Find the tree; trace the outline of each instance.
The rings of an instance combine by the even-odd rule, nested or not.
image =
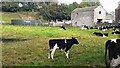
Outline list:
[[[12,12],[23,11],[32,11],[35,10],[33,11],[37,10],[37,8],[36,3],[33,2],[2,2],[2,11],[8,12]],[[19,3],[20,3],[24,6],[20,7],[18,6]]]
[[[73,3],[68,5],[68,12],[70,16],[71,14],[71,13],[74,9],[78,8],[82,8],[81,7],[77,2],[73,2]]]
[[[18,6],[17,4],[19,3],[15,2],[2,2],[2,11],[11,12],[16,12],[18,9],[17,5]]]
[[[81,2],[80,5],[82,7],[88,7],[95,6],[99,6],[100,4],[100,2]]]
[[[68,6],[64,4],[59,5],[55,3],[53,3],[49,5],[44,4],[42,8],[40,10],[40,15],[42,15],[44,19],[49,21],[53,20],[54,21],[58,20],[59,21],[66,20],[70,20],[70,14],[68,12]]]

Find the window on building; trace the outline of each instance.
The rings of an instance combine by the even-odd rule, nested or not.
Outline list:
[[[77,14],[78,16],[78,13]]]
[[[99,11],[99,14],[101,14],[101,11]]]
[[[75,25],[77,25],[77,22],[75,22]]]

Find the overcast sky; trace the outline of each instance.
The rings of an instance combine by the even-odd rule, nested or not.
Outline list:
[[[107,12],[111,12],[115,10],[118,6],[118,3],[120,0],[100,0],[100,2],[103,6]],[[64,3],[68,4],[74,2],[76,2],[80,4],[82,0],[58,0],[59,3]]]

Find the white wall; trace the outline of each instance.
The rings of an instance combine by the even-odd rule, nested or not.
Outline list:
[[[99,20],[96,19],[102,19],[102,22],[104,22],[106,18],[106,11],[102,6],[98,6],[95,10],[94,8],[94,21],[95,23]],[[99,11],[101,11],[101,14],[99,14]]]

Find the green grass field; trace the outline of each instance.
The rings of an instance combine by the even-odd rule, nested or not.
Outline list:
[[[11,13],[3,12],[5,13],[1,13],[1,20],[5,21],[6,23],[10,23],[12,19],[21,19],[18,14],[19,13]]]
[[[2,62],[4,66],[105,66],[104,61],[104,52],[105,42],[109,39],[114,38],[118,38],[118,36],[116,35],[112,35],[111,32],[112,30],[105,31],[109,33],[109,37],[104,38],[102,37],[98,37],[92,34],[93,32],[98,31],[102,32],[102,31],[94,29],[88,30],[82,30],[78,27],[66,27],[67,30],[66,31],[62,30],[61,31],[59,27],[34,26],[19,26],[7,25],[3,25],[2,28],[2,35],[4,39],[4,40],[8,40],[7,41],[3,41],[2,46]],[[54,60],[48,59],[48,54],[49,52],[48,47],[48,43],[49,39],[58,38],[70,38],[72,37],[76,37],[80,44],[76,45],[73,46],[70,50],[70,55],[69,53],[70,58],[68,59],[67,60],[64,51],[56,50],[54,57]]]
[[[34,19],[32,20],[36,19],[37,15],[37,13],[35,12],[12,12],[14,13],[10,12],[4,12],[0,13],[0,20],[4,21],[6,23],[10,23],[11,21],[11,20],[15,19],[19,19],[17,20],[24,18],[22,19],[27,19],[25,18],[29,19],[29,17],[32,17],[30,19]]]

